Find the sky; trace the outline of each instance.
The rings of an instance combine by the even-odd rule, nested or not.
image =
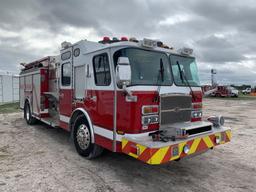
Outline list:
[[[44,0],[0,0],[0,73],[6,73],[6,71],[18,74],[21,62],[29,62],[50,55],[57,55],[62,41],[68,41],[74,43],[82,39],[98,41],[104,36],[115,37],[127,36],[128,37],[159,39],[168,45],[178,49],[182,47],[189,47],[193,49],[198,65],[199,73],[202,84],[210,83],[211,76],[210,71],[212,68],[217,69],[217,79],[219,84],[256,84],[256,2],[253,0],[234,0],[230,1],[216,0],[136,0]]]

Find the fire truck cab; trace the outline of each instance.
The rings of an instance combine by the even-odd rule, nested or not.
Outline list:
[[[32,125],[37,121],[41,121],[53,127],[60,127],[70,132],[76,149],[79,154],[89,159],[99,156],[104,149],[127,154],[148,164],[160,164],[175,160],[194,154],[198,154],[219,145],[231,141],[231,129],[223,126],[225,120],[220,116],[209,117],[206,121],[202,121],[202,93],[197,72],[197,67],[195,59],[192,55],[193,50],[186,48],[178,50],[168,47],[159,41],[144,39],[139,41],[133,38],[112,39],[105,37],[102,41],[94,42],[83,40],[73,44],[66,42],[62,42],[62,48],[59,56],[51,56],[23,65],[20,75],[20,106],[24,111],[24,117],[28,124]]]

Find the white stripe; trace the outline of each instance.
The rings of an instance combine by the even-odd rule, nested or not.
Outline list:
[[[36,71],[27,73],[26,72],[23,74],[18,76],[20,77],[24,77],[29,75],[40,74],[40,71]]]
[[[106,138],[111,139],[109,140],[113,140],[113,131],[105,129],[106,128],[99,127],[94,125],[93,127],[94,129],[94,133]],[[116,140],[118,141],[122,141],[122,138],[125,137],[136,138],[141,137],[148,136],[149,133],[154,132],[156,131],[152,131],[150,132],[143,133],[137,134],[126,134],[122,135],[118,134],[116,136]]]
[[[94,134],[97,134],[103,137],[107,138],[111,140],[113,140],[113,131],[111,130],[105,129],[105,128],[94,125],[93,126]],[[122,138],[125,137],[136,138],[146,136],[151,132],[145,132],[147,133],[133,134],[126,134],[122,135],[118,134],[116,136],[116,140],[118,141],[122,141]],[[69,123],[70,119],[70,117],[62,115],[60,115],[60,120],[64,122]],[[152,132],[154,132],[153,130]]]
[[[48,109],[44,109],[43,111],[40,111],[40,114],[47,114],[48,113]]]
[[[100,127],[93,125],[94,133],[109,139],[112,140],[113,140],[113,131],[105,129],[105,128]]]
[[[66,123],[69,123],[70,119],[70,117],[62,115],[60,115],[60,120]]]
[[[169,93],[188,93],[190,92],[190,88],[188,87],[181,86],[177,86],[174,84],[170,86],[160,86],[160,94]],[[153,85],[145,86],[140,85],[138,86],[133,86],[127,87],[128,90],[133,91],[156,91],[158,90],[158,86],[151,86]],[[199,87],[192,87],[193,91],[199,91],[202,89]]]

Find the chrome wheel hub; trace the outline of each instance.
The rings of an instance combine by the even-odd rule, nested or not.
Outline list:
[[[26,119],[29,121],[30,118],[29,107],[27,107],[26,112]]]
[[[89,147],[90,143],[90,134],[89,130],[87,126],[83,124],[81,124],[78,129],[77,132],[76,136],[77,142],[79,146],[82,150],[86,150]]]

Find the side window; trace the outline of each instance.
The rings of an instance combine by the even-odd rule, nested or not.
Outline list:
[[[103,54],[98,55],[93,58],[93,64],[94,72],[95,84],[98,86],[106,86],[110,85],[111,81],[110,68],[109,66],[108,55],[105,53]]]
[[[85,88],[85,80],[86,82],[85,75],[86,77],[85,72],[85,65],[81,65],[83,66],[76,66],[74,69],[74,80],[75,84],[74,82],[75,88],[75,98],[82,99],[80,98],[84,98]]]
[[[77,48],[75,50],[74,48],[74,53],[73,53],[75,57],[78,57],[80,54],[80,50],[81,49]]]
[[[63,86],[69,86],[71,83],[71,66],[70,62],[66,62],[68,63],[64,63],[61,68],[61,82]]]
[[[71,55],[71,51],[67,51],[67,52],[61,54],[61,58],[63,61],[69,59],[70,59]]]

